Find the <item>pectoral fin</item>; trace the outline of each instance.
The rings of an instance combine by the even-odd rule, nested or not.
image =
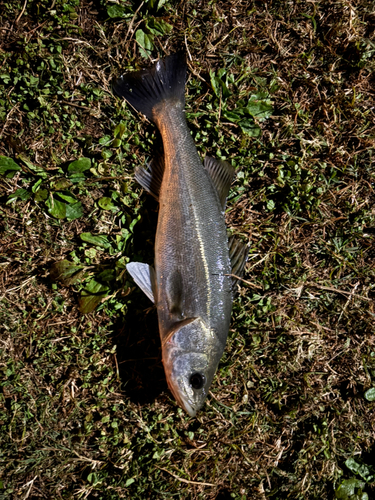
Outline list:
[[[155,302],[156,289],[155,272],[153,268],[147,264],[136,262],[132,262],[126,265],[127,270],[132,277],[135,282],[151,301]]]
[[[172,318],[179,319],[183,318],[184,304],[185,304],[184,299],[183,282],[180,270],[176,269],[169,274],[166,283],[166,293],[168,306],[170,314]]]
[[[147,169],[142,167],[138,167],[135,171],[135,178],[140,185],[158,201],[160,189],[162,182],[164,170],[164,157],[162,154],[158,154],[147,166]]]
[[[233,178],[235,174],[235,170],[228,162],[209,157],[206,156],[204,160],[204,166],[211,178],[213,184],[217,191],[223,210],[225,209],[226,201]]]
[[[229,256],[231,261],[232,269],[232,274],[239,278],[243,277],[245,267],[248,257],[248,245],[239,238],[235,236],[231,236],[228,241],[229,249]],[[237,278],[232,277],[233,287],[237,284],[238,280]]]

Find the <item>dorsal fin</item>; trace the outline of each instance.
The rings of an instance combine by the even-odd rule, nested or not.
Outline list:
[[[164,157],[162,153],[159,153],[148,165],[147,163],[147,168],[137,167],[135,171],[135,178],[138,183],[150,194],[157,200],[158,200],[164,172]]]
[[[233,178],[235,174],[235,169],[227,162],[222,160],[218,160],[214,158],[206,156],[204,160],[204,166],[211,178],[212,182],[216,189],[222,206],[223,210],[225,209],[226,201]]]
[[[239,237],[233,235],[229,238],[228,242],[229,250],[229,255],[231,263],[232,269],[232,274],[239,278],[243,277],[245,266],[248,259],[248,245],[242,241]],[[234,292],[238,279],[232,276],[233,290]]]

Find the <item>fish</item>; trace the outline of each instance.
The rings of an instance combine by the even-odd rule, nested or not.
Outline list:
[[[163,152],[155,157],[146,167],[136,167],[135,180],[160,203],[156,230],[154,267],[145,263],[133,262],[127,263],[127,270],[135,282],[156,306],[162,352],[162,360],[168,385],[178,404],[193,418],[203,406],[226,344],[230,324],[235,282],[242,276],[248,255],[248,245],[236,237],[228,238],[224,216],[227,196],[236,170],[227,162],[206,156],[203,164],[188,127],[185,112],[185,84],[187,72],[186,54],[177,52],[157,61],[150,67],[138,71],[126,73],[115,80],[112,86],[115,93],[126,100],[133,108],[155,123],[162,137]]]

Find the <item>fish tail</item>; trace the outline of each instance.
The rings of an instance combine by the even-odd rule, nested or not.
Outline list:
[[[113,85],[114,92],[121,97],[124,97],[136,110],[142,113],[150,120],[155,121],[153,114],[153,110],[157,104],[163,101],[173,99],[181,102],[183,108],[185,104],[184,99],[185,84],[187,67],[185,53],[179,52],[166,57],[157,61],[152,67],[138,71],[125,74],[118,78]]]

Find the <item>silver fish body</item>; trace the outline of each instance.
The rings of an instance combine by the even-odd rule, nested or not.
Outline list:
[[[157,309],[163,361],[168,384],[178,403],[192,416],[202,407],[226,344],[232,307],[232,271],[224,213],[225,201],[234,172],[229,164],[211,159],[202,164],[186,122],[183,99],[185,62],[181,55],[174,55],[156,63],[150,70],[124,76],[116,82],[115,91],[155,122],[162,136],[165,157],[148,170],[135,172],[137,180],[159,200],[159,212],[155,244],[155,271],[145,264],[133,263],[128,265],[129,272],[149,297],[154,299]],[[246,258],[243,244],[235,253],[243,269]]]
[[[163,361],[172,392],[179,395],[191,415],[202,406],[226,343],[232,307],[232,285],[227,232],[218,195],[207,172],[203,166],[186,123],[184,112],[179,105],[164,104],[158,108],[155,120],[163,138],[165,169],[159,196],[160,205],[155,246],[155,266],[157,289],[157,308],[163,352]],[[203,375],[205,383],[201,389],[190,388],[189,376],[195,373]],[[179,323],[193,318],[196,320],[176,329]]]

